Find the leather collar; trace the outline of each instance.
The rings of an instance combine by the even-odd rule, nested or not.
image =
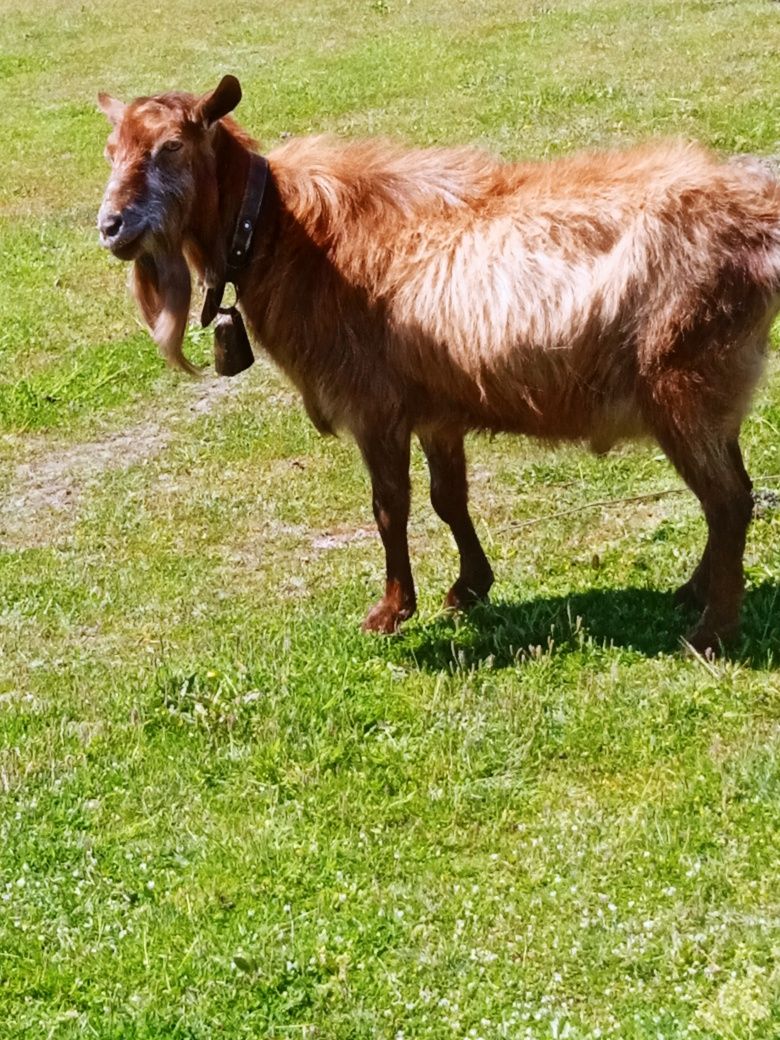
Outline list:
[[[250,157],[248,174],[241,206],[227,258],[225,278],[216,286],[207,290],[201,315],[201,324],[204,328],[210,324],[219,312],[227,283],[235,284],[237,278],[249,262],[253,237],[260,218],[268,177],[268,162],[263,156],[253,153]]]

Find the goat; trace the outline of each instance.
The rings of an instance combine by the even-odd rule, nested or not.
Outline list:
[[[548,162],[504,163],[467,148],[414,150],[375,140],[339,142],[312,136],[288,141],[267,155],[267,185],[248,263],[232,279],[253,335],[299,390],[309,416],[323,434],[344,428],[356,439],[371,478],[374,513],[386,554],[386,591],[362,623],[365,630],[391,634],[415,612],[416,597],[407,544],[410,439],[416,433],[428,460],[432,506],[451,530],[460,555],[460,572],[444,603],[461,609],[488,595],[494,577],[468,511],[464,433],[475,429],[589,442],[600,453],[624,437],[653,436],[701,503],[708,527],[706,549],[692,576],[677,592],[677,601],[703,610],[689,641],[698,652],[714,651],[737,634],[744,587],[743,556],[753,494],[737,438],[766,358],[769,329],[780,304],[780,184],[757,163],[721,160],[696,144],[666,141],[619,152],[579,155]],[[98,104],[113,126],[105,151],[112,167],[98,219],[101,242],[118,258],[134,262],[132,289],[159,348],[173,365],[192,371],[182,351],[193,269],[208,288],[225,284],[229,249],[257,144],[230,116],[242,96],[238,80],[228,75],[205,96],[169,93],[124,103],[101,93]]]

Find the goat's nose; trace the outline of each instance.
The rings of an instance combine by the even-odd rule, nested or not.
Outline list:
[[[111,213],[100,218],[99,225],[99,229],[103,237],[109,239],[116,237],[122,227],[123,219],[121,213]]]

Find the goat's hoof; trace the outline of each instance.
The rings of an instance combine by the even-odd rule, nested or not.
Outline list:
[[[703,619],[701,623],[686,637],[686,641],[695,652],[710,659],[720,654],[725,646],[733,642],[739,634],[739,623],[731,623],[717,626]]]
[[[371,609],[363,622],[362,631],[367,632],[388,635],[396,633],[402,622],[408,619],[414,612],[414,607],[400,608],[395,604],[382,600]]]
[[[695,610],[695,609],[702,610],[706,604],[706,598],[704,594],[691,579],[675,590],[673,597],[674,603],[678,606],[688,609]]]
[[[492,574],[488,580],[469,581],[459,577],[447,594],[444,601],[444,609],[456,611],[467,609],[477,603],[486,601],[493,581]]]

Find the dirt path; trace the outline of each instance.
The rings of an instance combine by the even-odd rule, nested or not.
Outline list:
[[[108,471],[126,469],[146,459],[155,458],[163,452],[176,434],[216,408],[225,400],[235,398],[240,390],[240,382],[211,377],[192,384],[183,401],[177,396],[176,405],[164,408],[123,430],[109,433],[105,437],[76,444],[58,444],[49,437],[31,438],[13,438],[15,456],[23,458],[16,465],[0,505],[0,546],[17,549],[51,544],[54,539],[60,541],[72,528],[81,496]]]

